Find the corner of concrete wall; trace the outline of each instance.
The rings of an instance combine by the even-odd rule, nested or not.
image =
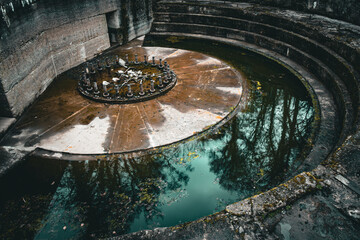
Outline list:
[[[114,43],[123,44],[134,39],[135,38],[144,35],[149,32],[151,25],[153,17],[152,4],[152,0],[121,0],[119,8],[116,12],[106,14],[108,22],[110,38],[111,42]]]
[[[34,36],[28,41],[13,48],[10,54],[5,57],[0,63],[1,76],[3,89],[6,98],[11,111],[14,116],[19,116],[24,110],[30,104],[47,88],[55,77],[65,71],[91,58],[96,54],[110,47],[105,16],[103,14],[86,19],[77,21],[46,30]]]
[[[6,10],[5,18],[2,10],[3,16],[0,21],[0,75],[1,87],[0,91],[1,107],[0,114],[6,116],[19,116],[50,84],[55,77],[65,71],[91,58],[96,54],[101,52],[110,47],[110,40],[122,44],[148,32],[152,21],[152,13],[151,0],[113,0],[63,1],[47,0],[30,2],[24,5],[16,1],[13,6],[10,1],[0,3],[1,7]]]

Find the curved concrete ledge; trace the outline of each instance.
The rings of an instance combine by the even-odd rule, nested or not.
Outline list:
[[[80,64],[92,58],[110,47],[110,43],[123,43],[143,35],[149,31],[152,19],[151,12],[151,0],[133,1],[118,0],[120,1],[105,0],[100,4],[98,0],[80,1],[57,1],[53,0],[39,1],[23,1],[13,0],[0,3],[1,10],[0,29],[0,116],[13,117],[19,117],[30,104],[47,88],[54,78],[63,72]],[[132,7],[133,4],[138,4],[138,9]]]
[[[249,3],[254,4],[260,4],[264,6],[275,7],[292,10],[304,12],[314,14],[318,14],[323,16],[327,16],[331,18],[342,20],[355,24],[360,25],[359,13],[360,7],[360,3],[355,0],[325,0],[321,1],[313,0],[282,1],[276,0],[240,0],[229,0],[225,1],[221,0],[165,0],[161,2],[174,2],[203,3],[207,3],[213,6],[215,5],[220,7],[225,4],[236,7],[243,6]]]
[[[359,77],[353,68],[345,59],[329,48],[319,44],[317,42],[299,34],[274,26],[257,21],[257,22],[247,20],[241,19],[241,15],[236,17],[217,16],[194,13],[180,13],[173,12],[169,13],[156,13],[154,17],[158,20],[153,25],[153,30],[157,30],[162,25],[179,23],[208,25],[215,27],[222,27],[227,28],[229,25],[236,29],[248,32],[257,33],[288,44],[297,48],[298,49],[319,59],[332,69],[337,76],[341,77],[346,85],[346,88],[350,90],[359,87],[357,80]],[[359,98],[358,93],[353,91],[349,91],[351,98],[354,103],[359,103]],[[357,111],[355,105],[353,111]],[[287,56],[292,53],[287,52]]]
[[[273,26],[256,23],[246,20],[246,21],[238,19],[244,17],[244,9],[239,9],[210,6],[206,8],[201,8],[201,5],[192,4],[188,13],[181,12],[189,6],[178,6],[175,11],[174,3],[168,5],[165,3],[160,6],[160,11],[169,10],[169,12],[161,12],[154,15],[160,18],[154,22],[151,33],[148,38],[149,39],[152,33],[161,32],[193,33],[230,38],[253,43],[262,47],[271,49],[296,61],[301,63],[323,81],[332,92],[336,100],[342,121],[343,129],[342,137],[340,137],[339,143],[343,141],[347,135],[355,129],[358,121],[358,108],[359,104],[358,83],[358,74],[348,62],[331,50],[306,37]],[[255,15],[254,20],[263,20],[256,16],[264,14],[264,8],[260,13],[249,7],[245,7],[247,16],[251,14]],[[189,17],[182,20],[176,17],[177,15],[176,11]],[[209,16],[210,13],[216,15],[224,14],[226,16]],[[239,13],[235,18],[235,11]],[[229,14],[233,17],[228,18]],[[193,23],[188,24],[189,20]]]
[[[322,180],[315,177],[312,173],[308,172],[304,172],[283,183],[278,186],[258,195],[256,195],[241,201],[227,206],[225,210],[230,213],[239,216],[247,215],[254,216],[260,216],[284,207],[289,204],[293,202],[299,198],[306,193],[316,189],[317,184]]]
[[[291,59],[301,65],[313,74],[330,90],[337,106],[337,114],[341,125],[340,129],[341,133],[337,145],[341,145],[347,136],[359,128],[359,73],[358,75],[360,54],[359,48],[360,44],[360,27],[347,23],[319,16],[250,4],[233,4],[189,3],[176,3],[161,1],[157,6],[154,23],[150,33],[144,41],[151,44],[151,39],[158,40],[164,36],[198,34],[205,36],[217,37],[231,39],[235,41],[251,43],[263,48],[272,50],[285,57]],[[322,116],[322,121],[327,118],[326,114]],[[186,15],[180,19],[179,15]]]
[[[171,33],[171,36],[167,33],[155,33],[150,36],[152,38],[146,43],[151,44],[151,42],[157,44],[174,45],[174,37],[178,37],[180,42],[181,41],[187,38],[191,40],[198,39],[205,43],[210,44],[213,42],[227,44],[237,48],[244,48],[276,61],[298,76],[300,81],[306,86],[312,98],[315,111],[315,118],[314,127],[312,135],[314,139],[314,144],[311,151],[305,159],[303,163],[296,172],[309,171],[318,165],[322,160],[327,158],[338,141],[339,131],[340,131],[337,127],[339,119],[336,115],[336,105],[333,99],[330,91],[326,90],[326,87],[313,75],[301,65],[273,51],[260,47],[256,45],[236,40],[233,40],[226,38],[215,37],[197,34],[179,34]],[[318,125],[320,131],[316,133]]]
[[[304,53],[288,44],[284,44],[275,40],[256,34],[257,35],[250,34],[236,30],[223,28],[221,29],[215,28],[208,26],[184,25],[181,27],[189,31],[182,31],[186,33],[196,32],[202,35],[209,35],[236,40],[243,41],[257,45],[260,47],[270,49],[278,53],[286,56],[286,52],[290,52],[288,59],[289,58],[297,62],[302,62],[302,65],[308,68],[317,78],[321,80],[326,87],[331,91],[335,99],[336,104],[338,108],[340,119],[340,124],[342,131],[339,142],[343,141],[352,127],[353,118],[352,113],[352,106],[351,101],[344,85],[336,75],[325,65],[319,61],[305,53]],[[145,40],[151,39],[152,33]],[[181,32],[181,30],[177,30],[176,32]],[[229,32],[234,33],[231,36]],[[241,36],[246,35],[245,38]],[[175,30],[180,28],[174,28]],[[169,33],[174,34],[175,32]]]
[[[158,14],[170,14],[174,13],[210,15],[236,18],[251,21],[255,23],[262,23],[270,25],[308,37],[322,44],[342,56],[359,71],[360,67],[355,65],[360,59],[360,54],[357,50],[359,43],[358,37],[360,30],[359,26],[317,15],[309,14],[288,10],[269,7],[265,7],[260,5],[239,3],[240,4],[220,4],[216,5],[198,2],[196,3],[184,3],[182,4],[163,1],[158,4],[157,11]]]
[[[360,27],[358,26],[316,15],[302,13],[286,10],[282,10],[250,4],[241,4],[237,5],[225,4],[215,6],[211,4],[191,3],[179,4],[163,2],[158,7],[158,11],[155,15],[156,21],[163,22],[170,21],[173,23],[180,22],[184,23],[189,22],[187,18],[191,18],[191,23],[218,26],[225,26],[256,33],[270,37],[290,44],[304,51],[308,50],[311,55],[316,56],[330,66],[342,79],[344,72],[350,79],[344,79],[351,95],[353,95],[353,100],[359,101],[356,93],[352,93],[352,87],[358,86],[359,75],[352,69],[354,68],[359,71],[358,63],[360,59],[359,51],[357,50],[360,45],[359,41]],[[182,20],[178,21],[175,16],[180,13],[188,16]],[[350,63],[347,65],[344,59]],[[221,18],[216,21],[212,19]],[[338,72],[336,68],[340,68]]]

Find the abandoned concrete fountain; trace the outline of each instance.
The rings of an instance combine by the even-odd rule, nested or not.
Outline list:
[[[169,65],[165,60],[163,63],[161,57],[157,63],[154,56],[151,61],[150,63],[146,55],[144,55],[143,61],[138,61],[138,56],[136,53],[133,61],[129,61],[129,57],[126,53],[126,59],[125,61],[117,56],[112,60],[106,58],[104,67],[99,60],[95,63],[89,63],[81,75],[78,85],[78,89],[81,94],[90,99],[95,101],[102,102],[124,104],[149,100],[166,93],[176,85],[176,74],[171,70]]]
[[[360,233],[360,94],[360,0],[180,0],[0,0],[0,239],[102,239],[121,240],[270,239],[357,239]]]

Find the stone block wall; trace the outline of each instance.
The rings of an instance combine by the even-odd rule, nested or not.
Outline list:
[[[66,0],[62,1],[52,0],[0,0],[0,96],[0,116],[15,117],[19,116],[47,87],[57,75],[83,62],[110,47],[109,33],[113,31],[118,34],[112,41],[121,44],[146,33],[149,30],[152,18],[151,5],[151,0],[80,0],[74,1]]]

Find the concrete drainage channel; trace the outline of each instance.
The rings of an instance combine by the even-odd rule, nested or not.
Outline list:
[[[298,175],[268,191],[227,206],[225,211],[185,224],[169,228],[161,228],[150,231],[143,231],[111,239],[195,239],[199,238],[214,239],[304,239],[308,238],[355,239],[360,232],[356,227],[360,220],[359,187],[359,174],[357,170],[360,165],[360,133],[358,116],[359,102],[359,77],[360,63],[359,43],[360,30],[358,26],[314,15],[248,4],[225,4],[164,1],[160,1],[157,5],[154,22],[150,33],[146,36],[145,45],[176,45],[184,41],[198,39],[241,46],[259,52],[287,64],[307,78],[320,104],[322,126],[313,149],[305,162],[298,170]]]

